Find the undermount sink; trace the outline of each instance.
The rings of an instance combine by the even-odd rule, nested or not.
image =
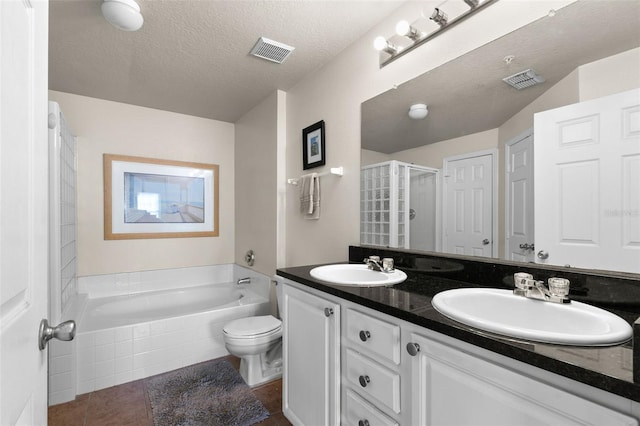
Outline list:
[[[511,290],[463,288],[444,291],[435,295],[431,302],[434,308],[447,317],[477,329],[515,338],[548,343],[579,346],[607,346],[623,343],[632,337],[632,328],[625,320],[607,311],[594,306],[574,301],[567,304],[552,303],[514,295]]]
[[[398,284],[406,280],[407,276],[402,270],[395,269],[391,272],[383,272],[371,270],[364,264],[332,264],[313,268],[310,273],[313,278],[333,284],[349,286],[360,286],[364,287],[383,286]]]

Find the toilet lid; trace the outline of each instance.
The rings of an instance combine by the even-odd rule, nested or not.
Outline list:
[[[232,321],[225,325],[223,329],[226,334],[237,336],[253,336],[268,333],[278,329],[281,325],[281,321],[270,315],[265,316],[256,316],[237,319]]]

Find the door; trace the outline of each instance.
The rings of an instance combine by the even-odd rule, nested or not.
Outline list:
[[[408,166],[409,176],[410,199],[409,222],[409,238],[410,248],[425,251],[436,251],[437,231],[437,212],[438,204],[437,182],[438,172],[436,169],[430,170]]]
[[[494,236],[495,202],[494,197],[496,180],[494,174],[495,150],[467,154],[460,156],[445,158],[443,172],[444,177],[443,202],[443,225],[444,229],[443,242],[443,251],[449,253],[489,257],[497,255],[494,245],[495,235]]]
[[[639,273],[640,269],[640,88],[629,91],[536,114],[534,120],[535,148],[535,218],[536,262]]]
[[[39,350],[38,337],[39,322],[47,315],[48,293],[48,208],[47,59],[48,5],[46,1],[0,1],[0,327],[0,425],[42,425],[47,423],[47,352]]]
[[[505,217],[506,259],[523,262],[534,262],[534,196],[533,191],[534,187],[533,170],[533,139],[532,130],[529,131],[507,143],[505,149],[505,168],[506,172],[505,187],[505,202],[506,208]]]
[[[339,424],[340,412],[340,351],[340,305],[285,284],[278,284],[283,286],[283,304],[282,308],[283,322],[283,414],[295,425],[326,426]]]

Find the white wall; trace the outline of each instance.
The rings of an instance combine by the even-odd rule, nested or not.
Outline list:
[[[234,125],[228,123],[59,92],[49,91],[50,99],[58,102],[73,133],[78,137],[78,190],[77,194],[78,224],[78,276],[232,263],[234,259]],[[103,176],[102,155],[105,153],[216,164],[220,166],[219,222],[220,232],[218,237],[123,240],[103,240]]]
[[[520,27],[546,15],[550,9],[559,9],[573,1],[504,1],[491,5],[470,19],[451,29],[410,53],[381,69],[378,63],[378,54],[372,48],[372,40],[378,35],[389,37],[394,34],[395,24],[402,19],[414,20],[419,16],[426,2],[407,2],[363,37],[346,49],[334,60],[289,90],[287,96],[287,145],[286,164],[287,176],[294,177],[302,174],[302,160],[301,129],[320,120],[326,121],[327,166],[313,171],[325,171],[330,167],[343,166],[346,172],[342,178],[328,176],[321,179],[321,218],[317,221],[303,220],[299,215],[295,191],[288,189],[286,201],[286,266],[347,260],[348,244],[359,244],[359,180],[360,158],[360,104],[364,101]]]
[[[285,92],[276,91],[235,123],[236,134],[235,145],[235,209],[236,215],[235,226],[235,263],[248,267],[244,260],[245,254],[250,248],[255,252],[255,263],[251,268],[268,276],[274,276],[277,262],[278,238],[277,234],[278,208],[278,119],[283,120],[278,115],[278,105],[285,103]]]
[[[640,87],[640,48],[636,48],[610,57],[581,66],[578,70],[579,74],[579,82],[580,102],[585,101],[629,90]]]

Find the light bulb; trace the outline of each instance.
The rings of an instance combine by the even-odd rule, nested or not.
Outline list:
[[[387,41],[384,37],[380,36],[378,38],[377,36],[374,40],[373,47],[374,45],[375,50],[380,51],[384,50],[387,46]]]
[[[406,36],[410,31],[411,27],[408,21],[404,20],[400,20],[397,24],[395,28],[397,34],[401,36]]]

